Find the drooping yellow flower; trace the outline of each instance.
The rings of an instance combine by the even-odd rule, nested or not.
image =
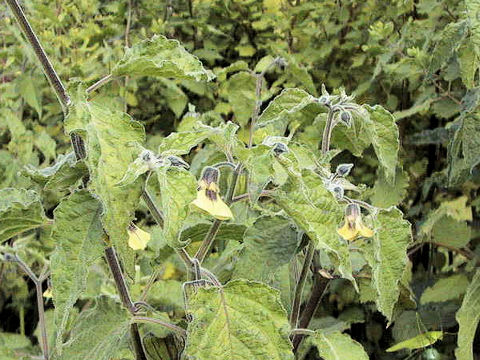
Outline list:
[[[219,189],[218,185],[219,173],[218,169],[211,167],[206,167],[200,180],[196,199],[191,204],[192,208],[205,212],[220,220],[228,220],[233,218],[233,215],[229,207],[221,198],[219,194]]]
[[[128,241],[128,245],[134,250],[144,250],[151,237],[150,233],[147,232],[139,228],[136,225],[132,224],[128,227],[129,238]]]
[[[374,231],[364,225],[362,220],[361,215],[360,207],[356,203],[351,203],[346,206],[345,212],[345,223],[341,228],[337,229],[337,233],[343,238],[348,241],[351,241],[355,239],[360,236],[365,237],[371,237],[374,235]]]
[[[43,293],[43,297],[46,298],[52,298],[52,290],[49,286]]]

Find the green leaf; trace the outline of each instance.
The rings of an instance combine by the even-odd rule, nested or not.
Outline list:
[[[424,348],[433,344],[438,340],[441,340],[443,337],[443,331],[430,331],[421,334],[409,339],[396,344],[385,351],[389,352],[393,352],[398,351],[404,349],[412,350],[417,349]]]
[[[73,185],[85,175],[89,172],[88,171],[85,162],[81,161],[77,161],[74,153],[72,152],[66,154],[60,154],[57,158],[55,164],[49,167],[40,169],[27,164],[22,172],[23,176],[27,176],[37,183],[43,185],[46,190],[64,190]]]
[[[29,351],[28,351],[31,346],[30,340],[25,336],[20,334],[4,332],[0,332],[0,356],[2,360],[16,360],[23,359],[34,355],[28,356]],[[27,356],[23,357],[19,357],[19,352],[25,353]]]
[[[45,162],[50,162],[50,160],[55,158],[56,154],[56,143],[54,139],[48,135],[46,131],[42,131],[40,134],[35,136],[34,143],[37,148],[41,151],[45,158]]]
[[[52,281],[53,300],[55,305],[55,321],[57,328],[57,346],[60,347],[71,309],[86,287],[86,283],[89,269],[94,262],[103,255],[103,238],[104,234],[100,218],[102,208],[100,203],[87,190],[80,190],[63,200],[54,211],[54,227],[52,237],[55,242],[55,249],[51,257]]]
[[[213,79],[213,74],[204,68],[200,60],[186,51],[184,47],[176,40],[172,40],[160,35],[155,35],[150,39],[144,40],[137,44],[126,50],[124,57],[115,65],[112,71],[112,75],[117,76],[155,76],[167,78],[186,79],[200,81],[209,81]]]
[[[388,183],[385,178],[384,172],[382,171],[377,172],[377,178],[374,186],[372,190],[373,194],[371,198],[372,205],[383,208],[387,208],[391,206],[395,206],[400,204],[407,194],[408,182],[408,174],[400,168],[397,168],[396,175],[393,183]]]
[[[470,31],[472,44],[474,44],[476,53],[478,54],[480,50],[480,0],[465,0],[466,12],[466,17],[468,21],[468,26]]]
[[[339,331],[328,332],[326,331],[316,331],[314,335],[309,336],[308,341],[309,343],[317,348],[320,356],[325,360],[342,360],[346,359],[365,360],[370,359],[361,344],[354,340],[348,334],[343,334]]]
[[[431,57],[431,61],[429,67],[429,73],[433,73],[443,66],[450,58],[453,54],[455,50],[459,47],[463,39],[466,34],[467,25],[465,21],[461,21],[456,23],[450,23],[441,31],[440,38],[436,44]]]
[[[337,202],[333,194],[326,189],[322,179],[312,170],[306,169],[299,173],[294,170],[281,156],[279,159],[286,168],[289,174],[289,179],[283,186],[272,194],[278,204],[315,243],[317,249],[324,250],[338,260],[338,270],[343,277],[350,280],[355,284],[353,277],[348,244],[339,237],[337,233],[337,229],[340,225],[343,219],[344,211],[344,207]]]
[[[456,166],[467,169],[471,172],[480,162],[480,116],[476,113],[468,115],[461,120],[460,126],[455,135],[449,147],[449,156],[450,161],[449,178],[451,179],[456,176],[452,173]]]
[[[274,98],[260,116],[255,126],[255,139],[257,143],[261,142],[266,136],[283,136],[290,121],[300,119],[307,114],[312,118],[321,111],[320,106],[316,107],[314,112],[311,115],[306,108],[308,105],[315,104],[315,98],[304,90],[293,88],[283,90],[279,95]]]
[[[188,102],[188,98],[179,86],[173,81],[165,79],[161,79],[161,81],[165,87],[162,92],[162,94],[165,98],[168,106],[174,113],[177,118],[180,118]]]
[[[196,146],[208,138],[215,129],[198,123],[194,130],[190,131],[180,132],[174,132],[162,140],[158,148],[158,152],[163,155],[181,155],[188,154],[192,148]]]
[[[37,228],[46,225],[47,221],[39,196],[32,190],[6,188],[0,190],[0,243],[13,237],[23,232]]]
[[[215,287],[199,289],[188,297],[188,312],[193,316],[193,320],[189,325],[187,331],[187,342],[185,351],[186,359],[205,360],[210,359],[223,360],[237,359],[254,360],[289,360],[294,358],[289,339],[289,326],[286,313],[280,302],[279,295],[277,291],[263,284],[241,280],[235,280],[220,288]]]
[[[429,303],[442,302],[459,299],[465,292],[468,286],[469,282],[468,278],[463,274],[454,274],[454,275],[444,278],[439,279],[434,285],[425,289],[421,296],[420,301],[421,305]]]
[[[392,319],[394,307],[399,297],[400,291],[400,281],[404,273],[407,266],[407,249],[411,241],[411,226],[409,222],[403,219],[403,215],[401,211],[394,207],[387,210],[380,210],[374,221],[375,229],[375,234],[373,240],[373,257],[371,265],[373,272],[373,283],[378,295],[376,301],[377,309],[382,312],[390,322]]]
[[[182,168],[173,167],[164,167],[157,170],[157,174],[161,195],[161,204],[164,215],[164,225],[162,230],[166,242],[173,248],[180,248],[185,246],[189,243],[181,240],[181,236],[182,226],[189,213],[189,205],[196,198],[197,190],[197,182],[195,177],[189,172]]]
[[[457,344],[458,346],[455,352],[456,358],[458,360],[474,360],[473,348],[473,343],[475,336],[476,330],[480,320],[480,270],[477,271],[468,287],[461,306],[456,315],[456,319],[459,325],[459,330],[457,338]]]
[[[458,54],[458,59],[462,81],[467,89],[471,89],[475,87],[475,75],[480,65],[479,57],[475,51],[475,46],[472,41],[468,41],[459,48]]]
[[[86,102],[83,88],[80,84],[76,102],[66,121],[66,128],[70,131],[76,130],[85,134],[88,154],[86,161],[90,175],[89,189],[98,196],[103,206],[102,220],[104,227],[122,262],[124,269],[129,276],[134,276],[134,254],[127,242],[128,236],[127,229],[134,216],[134,212],[139,202],[143,185],[141,179],[131,184],[120,187],[116,185],[122,180],[129,166],[138,156],[140,146],[145,140],[145,134],[143,126],[128,115],[120,111],[105,108],[94,102]]]
[[[234,277],[265,282],[271,282],[275,274],[281,266],[288,264],[296,252],[298,240],[297,233],[293,223],[287,218],[280,216],[262,216],[257,219],[252,227],[248,228],[244,235],[244,247],[235,266]]]
[[[98,297],[94,308],[84,311],[80,316],[76,325],[71,332],[69,342],[64,345],[62,356],[58,356],[58,360],[110,360],[112,355],[124,340],[130,325],[130,317],[127,311],[107,297]]]
[[[25,73],[19,77],[17,81],[18,87],[20,94],[24,99],[27,103],[30,106],[35,110],[40,118],[42,117],[42,97],[39,88],[35,86],[37,78],[34,77],[27,73]]]
[[[242,241],[246,226],[242,225],[228,223],[224,223],[220,228],[215,238],[217,242],[225,241],[225,242],[230,240],[235,241]],[[186,228],[182,231],[181,236],[181,241],[186,243],[191,242],[196,242],[203,241],[204,237],[208,232],[211,226],[211,223],[200,223]]]
[[[232,107],[235,117],[235,121],[242,126],[246,125],[252,114],[256,103],[256,77],[251,73],[243,71],[243,72],[238,73],[229,78],[226,84],[226,91],[228,100]]]
[[[394,182],[395,174],[398,159],[399,141],[399,132],[393,115],[382,107],[378,105],[371,107],[367,105],[362,106],[368,111],[370,116],[365,119],[366,125],[366,130],[369,135],[371,143],[372,143],[378,159],[385,173],[385,177],[388,182]]]

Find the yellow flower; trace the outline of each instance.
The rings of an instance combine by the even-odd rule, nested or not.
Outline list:
[[[151,235],[147,232],[139,228],[136,225],[132,224],[128,227],[129,238],[128,241],[128,245],[134,250],[143,250],[145,249],[148,242],[150,241]]]
[[[48,287],[43,293],[43,297],[48,298],[52,298],[52,291],[50,287]]]
[[[200,181],[196,199],[191,204],[192,208],[205,212],[220,220],[228,220],[233,218],[233,215],[228,205],[224,203],[219,194],[218,182],[219,174],[218,169],[211,167],[206,167]]]
[[[337,233],[343,238],[348,241],[351,241],[355,239],[360,236],[365,237],[371,237],[374,235],[374,231],[364,225],[361,216],[361,212],[358,204],[351,203],[346,206],[345,212],[345,223],[341,228],[337,229]]]

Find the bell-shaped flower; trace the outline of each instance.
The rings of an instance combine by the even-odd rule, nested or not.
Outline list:
[[[348,241],[351,241],[355,239],[360,236],[368,238],[374,236],[374,231],[364,225],[362,220],[360,208],[357,204],[353,203],[349,203],[345,209],[345,223],[341,228],[337,229],[337,233],[343,238]]]
[[[129,240],[128,238],[128,245],[134,250],[143,250],[146,248],[147,244],[150,240],[151,236],[150,233],[147,232],[139,228],[136,225],[132,224],[128,227]]]
[[[197,193],[197,198],[191,203],[191,207],[195,209],[209,214],[219,220],[228,220],[233,218],[233,215],[229,207],[221,198],[219,194],[219,189],[218,185],[219,173],[218,169],[211,167],[206,167],[203,172],[199,185]]]

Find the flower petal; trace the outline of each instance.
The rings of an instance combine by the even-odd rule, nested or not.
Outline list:
[[[212,215],[216,218],[220,220],[228,220],[233,218],[233,215],[230,208],[229,207],[220,197],[217,197],[217,200],[213,202],[213,210]]]
[[[353,240],[357,237],[358,233],[358,230],[355,228],[352,229],[349,225],[347,220],[341,228],[337,229],[337,233],[343,238],[348,241],[352,241]]]
[[[369,228],[362,223],[360,223],[358,227],[358,231],[361,236],[368,238],[373,237],[374,233],[374,231]]]
[[[151,235],[147,232],[135,226],[133,229],[128,230],[129,234],[128,245],[134,250],[144,250],[146,247],[151,237]]]

